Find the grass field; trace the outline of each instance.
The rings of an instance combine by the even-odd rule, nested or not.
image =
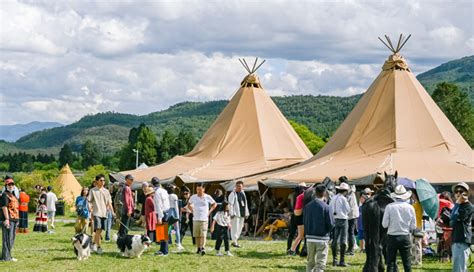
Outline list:
[[[230,271],[304,271],[306,263],[304,258],[285,255],[286,241],[262,241],[242,240],[242,249],[230,249],[235,257],[215,257],[215,251],[209,251],[205,257],[196,255],[189,236],[185,237],[183,245],[187,250],[180,254],[174,252],[174,246],[170,247],[170,254],[166,257],[154,256],[154,252],[159,248],[155,245],[148,249],[140,259],[128,259],[119,256],[117,248],[113,242],[103,244],[104,251],[103,255],[93,255],[88,260],[80,262],[76,260],[70,240],[74,233],[73,223],[58,223],[54,234],[38,233],[18,234],[13,252],[13,256],[19,260],[15,263],[11,262],[0,263],[0,271]],[[347,268],[334,268],[329,265],[327,271],[361,271],[366,256],[358,253],[354,256],[348,257],[347,261],[351,266]],[[424,259],[423,268],[416,268],[412,271],[450,271],[451,267],[450,263],[440,263],[433,259]],[[214,246],[214,241],[208,241],[207,245],[209,249]],[[139,230],[132,233],[140,233]]]

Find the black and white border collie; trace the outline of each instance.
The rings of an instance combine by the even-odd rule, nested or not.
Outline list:
[[[74,247],[74,251],[79,261],[84,260],[86,260],[89,256],[90,258],[91,251],[91,247],[92,241],[91,236],[88,235],[83,233],[79,233],[77,234],[71,238],[72,243]]]
[[[119,236],[118,237],[116,233],[113,237],[113,240],[116,241],[117,246],[121,252],[122,256],[127,257],[133,258],[135,257],[140,258],[145,249],[146,249],[150,246],[152,242],[148,236],[144,235],[131,235]]]

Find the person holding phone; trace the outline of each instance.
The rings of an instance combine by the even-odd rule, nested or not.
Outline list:
[[[463,182],[456,184],[452,189],[456,200],[454,208],[452,209],[450,221],[450,226],[453,227],[452,238],[453,269],[454,272],[462,272],[467,271],[467,263],[470,253],[470,246],[472,242],[472,221],[474,210],[473,205],[468,201],[469,191],[469,185]]]

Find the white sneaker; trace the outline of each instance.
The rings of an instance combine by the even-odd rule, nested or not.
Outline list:
[[[184,249],[184,247],[180,244],[175,245],[177,246],[178,251],[183,251]]]
[[[224,256],[219,250],[216,255],[216,256],[220,256],[218,257],[223,256]]]
[[[226,254],[228,256],[233,256],[233,254],[229,251],[227,251]]]
[[[11,258],[12,263],[13,262],[17,262],[18,260],[15,258]]]

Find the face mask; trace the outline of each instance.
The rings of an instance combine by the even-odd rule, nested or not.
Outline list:
[[[44,199],[40,199],[40,203],[44,203],[45,200]]]

